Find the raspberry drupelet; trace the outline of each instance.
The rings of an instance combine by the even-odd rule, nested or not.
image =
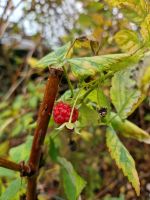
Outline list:
[[[60,125],[66,122],[68,122],[71,114],[72,108],[70,105],[61,101],[57,103],[54,107],[53,112],[53,116],[55,123],[60,124]],[[71,122],[75,123],[73,122],[77,121],[78,117],[78,111],[75,107],[74,109]]]

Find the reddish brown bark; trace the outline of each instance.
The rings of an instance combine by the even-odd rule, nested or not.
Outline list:
[[[45,138],[46,133],[49,121],[52,111],[55,99],[57,94],[58,88],[59,83],[61,75],[62,75],[62,71],[57,69],[51,69],[49,78],[48,79],[45,90],[43,100],[40,106],[37,123],[37,126],[35,130],[33,142],[30,156],[29,161],[29,163],[28,163],[31,170],[31,174],[32,176],[27,178],[28,180],[27,191],[27,195],[26,199],[29,200],[36,200],[36,185],[37,177],[39,170],[39,165],[41,157],[43,143]]]
[[[22,163],[18,164],[14,162],[7,160],[3,158],[0,158],[0,167],[2,167],[16,171],[20,172],[22,175],[29,174],[30,172],[30,168]]]

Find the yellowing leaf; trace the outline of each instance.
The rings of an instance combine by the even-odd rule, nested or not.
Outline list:
[[[104,71],[115,71],[113,72],[119,71],[123,69],[131,66],[137,62],[141,56],[142,55],[133,55],[122,53],[124,54],[113,54],[98,56],[89,57],[75,58],[69,59],[67,60],[70,64],[74,73],[79,76],[85,76],[94,75],[97,73]]]
[[[134,52],[138,49],[140,48],[141,44],[140,40],[137,33],[131,30],[130,30],[124,29],[126,30],[122,30],[118,32],[115,36],[115,40],[118,45],[123,51],[127,52],[131,51],[129,52]]]
[[[0,148],[0,156],[2,156],[6,155],[9,149],[9,142],[7,139],[5,142],[1,143]]]
[[[117,166],[122,170],[124,174],[132,184],[135,190],[137,195],[139,196],[140,192],[140,185],[138,175],[135,167],[135,163],[134,160],[128,151],[119,139],[113,128],[109,127],[107,130],[106,139],[106,143],[112,158],[116,161]]]
[[[141,96],[141,92],[138,90],[134,88],[135,83],[134,82],[131,78],[130,80],[130,70],[123,70],[121,71],[116,73],[112,79],[112,86],[110,91],[112,102],[115,107],[117,111],[119,116],[124,119],[125,118],[126,118],[131,111],[133,107],[138,101]]]
[[[123,13],[129,20],[139,24],[140,23],[142,22],[147,15],[148,13],[149,15],[150,7],[150,6],[147,0],[106,0],[108,4],[111,4],[109,5],[114,6],[120,8]]]
[[[127,116],[130,116],[140,105],[142,103],[146,97],[146,95],[142,93],[141,94],[136,102],[133,104],[131,109],[130,112],[127,113]]]
[[[92,135],[90,132],[83,130],[81,130],[81,132],[80,136],[83,140],[88,142],[89,140],[90,142],[93,137],[93,133]]]
[[[32,57],[28,59],[28,63],[32,68],[36,68],[37,64],[38,64],[38,60],[35,58]],[[39,65],[39,68],[43,68],[43,66],[41,65]]]
[[[144,73],[141,80],[140,87],[142,90],[143,91],[146,93],[147,92],[149,87],[150,87],[150,66],[149,66],[145,68]]]
[[[97,39],[99,41],[101,41],[102,37],[103,29],[100,27],[96,27],[93,31],[92,36],[93,34],[93,37]]]
[[[115,113],[111,113],[111,119],[112,117],[111,123],[115,130],[117,130],[124,136],[130,138],[135,139],[141,142],[143,142],[149,144],[150,144],[150,134],[147,133],[147,132],[140,128],[136,125],[128,120],[121,120],[121,118]]]
[[[104,19],[102,15],[100,15],[97,13],[93,13],[91,16],[95,24],[98,26],[102,25],[104,23]]]
[[[144,73],[144,75],[142,79],[142,84],[146,84],[149,83],[150,85],[150,66],[148,67],[147,67]]]
[[[145,43],[145,45],[149,46],[150,48],[150,14],[148,15],[147,16],[141,25],[141,30],[140,31],[142,36]]]

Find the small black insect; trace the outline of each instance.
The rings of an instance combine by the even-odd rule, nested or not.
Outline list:
[[[98,109],[100,110],[98,111],[101,117],[105,117],[107,113],[107,108],[101,107],[103,108]]]
[[[75,141],[71,139],[69,140],[69,144],[68,144],[70,148],[71,151],[76,151],[77,149],[77,145]]]

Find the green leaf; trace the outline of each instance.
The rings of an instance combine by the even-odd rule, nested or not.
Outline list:
[[[140,128],[138,126],[131,122],[127,120],[123,120],[115,113],[111,113],[111,119],[112,117],[111,123],[114,129],[119,131],[122,135],[128,138],[132,138],[145,143],[150,144],[150,136],[147,132]]]
[[[110,5],[118,8],[122,10],[120,11],[123,12],[123,13],[129,20],[138,24],[142,22],[147,15],[148,13],[149,15],[150,7],[149,3],[145,0],[125,0],[127,1],[123,0],[106,0],[109,5],[110,3]]]
[[[89,15],[85,14],[81,13],[83,14],[80,14],[78,21],[83,27],[88,27],[93,25],[91,17]]]
[[[91,101],[97,104],[98,102],[97,93],[97,89],[95,89],[91,91],[86,98],[87,98]],[[86,91],[86,90],[85,89],[85,91]]]
[[[135,80],[134,82],[130,77],[131,71],[129,70],[123,70],[121,71],[116,73],[112,79],[112,86],[110,91],[112,102],[116,109],[120,117],[124,119],[125,118],[126,118],[132,109],[134,105],[137,102],[141,95],[140,91],[134,88],[135,84]]]
[[[20,178],[17,179],[12,182],[11,183],[5,191],[0,197],[0,200],[12,200],[23,187],[25,186]]]
[[[0,168],[0,177],[4,177],[13,178],[16,176],[16,172],[15,174],[13,170],[12,170],[1,167]]]
[[[95,89],[91,92],[89,93],[91,94],[88,94],[87,98],[91,101],[97,104],[99,108],[107,108],[107,110],[110,110],[110,105],[108,97],[104,94],[103,90],[99,87]]]
[[[89,1],[86,7],[90,12],[90,13],[94,13],[99,11],[103,9],[104,5],[104,4],[99,2],[91,1],[90,3]]]
[[[70,63],[70,64],[75,75],[84,77],[92,75],[94,75],[103,71],[107,71],[105,72],[111,71],[115,71],[113,72],[119,71],[123,69],[131,66],[137,62],[141,56],[142,55],[133,55],[122,53],[124,54],[113,54],[98,56],[90,57],[74,58],[66,60]]]
[[[77,199],[84,187],[85,187],[86,183],[77,173],[70,162],[65,159],[66,158],[59,157],[58,148],[56,146],[55,140],[51,138],[50,139],[50,143],[49,154],[53,161],[58,163],[61,167],[61,172],[63,183],[64,190],[68,200],[77,200]]]
[[[68,200],[77,200],[80,194],[84,187],[85,187],[86,183],[77,173],[74,169],[70,162],[69,162],[64,158],[59,157],[58,160],[59,164],[62,166],[61,173],[63,181],[64,190]]]
[[[100,88],[98,86],[97,91],[97,99],[99,107],[100,108],[107,108],[108,112],[110,109],[110,104],[108,98],[104,93],[104,91]]]
[[[128,151],[119,139],[113,128],[109,127],[107,130],[106,136],[106,140],[107,146],[111,155],[112,158],[115,159],[117,166],[123,171],[124,175],[128,177],[128,179],[132,184],[138,196],[139,196],[140,192],[140,185],[138,175],[135,167],[135,163],[132,157]]]
[[[43,67],[43,68],[53,65],[55,65],[55,68],[58,68],[63,66],[66,55],[70,47],[71,43],[69,42],[63,46],[56,49],[56,50],[42,58],[37,64],[37,67],[40,67],[38,68]]]
[[[80,124],[82,127],[89,126],[94,126],[98,125],[98,122],[99,116],[97,112],[85,104],[81,104],[83,105],[80,107],[80,116],[79,118]]]
[[[11,159],[17,162],[19,162],[23,160],[27,161],[29,157],[30,152],[32,144],[33,137],[32,136],[28,136],[26,142],[16,147],[10,149],[9,154],[11,158]]]
[[[49,149],[49,154],[51,158],[54,162],[57,162],[57,160],[59,153],[58,149],[55,144],[53,139],[50,137],[50,142],[49,146],[50,144]]]
[[[142,23],[141,26],[141,30],[140,31],[143,38],[144,42],[146,46],[150,47],[150,14],[149,14]]]
[[[138,34],[135,32],[134,31],[125,29],[126,30],[122,30],[118,32],[117,33],[115,36],[115,40],[118,45],[123,51],[128,52],[132,52],[130,53],[134,52],[141,47],[141,44]]]

